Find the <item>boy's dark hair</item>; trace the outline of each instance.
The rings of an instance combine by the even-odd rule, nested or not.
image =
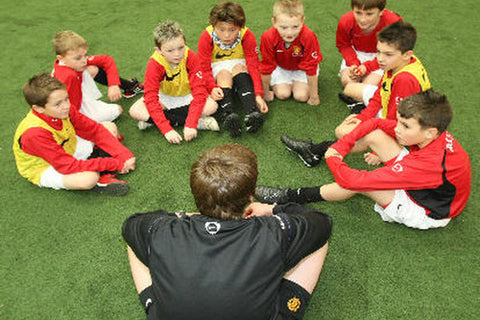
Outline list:
[[[257,158],[254,152],[250,149],[244,146],[236,144],[228,144],[215,147],[207,151],[193,164],[190,175],[190,186],[197,207],[202,214],[215,218],[226,220],[233,220],[242,218],[246,207],[251,201],[252,195],[254,197],[258,173],[257,162]]]
[[[377,34],[377,38],[379,42],[384,42],[397,47],[397,49],[404,53],[410,50],[413,50],[415,46],[417,36],[416,29],[409,23],[401,21],[398,21],[394,23],[389,25],[384,28]]]
[[[406,119],[413,118],[417,119],[422,129],[435,128],[441,133],[446,131],[452,119],[452,108],[446,96],[431,89],[410,96],[401,101],[397,108],[400,116]]]
[[[353,10],[355,6],[356,7],[363,10],[367,10],[375,8],[378,8],[380,11],[384,9],[386,5],[386,0],[351,0],[351,7]]]
[[[42,73],[34,76],[25,83],[23,87],[23,92],[26,102],[31,106],[36,105],[42,107],[44,107],[48,101],[48,99],[53,91],[62,89],[66,90],[66,85],[59,80],[46,73]]]
[[[237,3],[234,3],[229,1],[225,1],[217,4],[213,7],[210,13],[209,19],[209,23],[214,26],[219,22],[225,22],[232,23],[236,26],[242,28],[245,26],[246,19],[244,11],[241,5]]]

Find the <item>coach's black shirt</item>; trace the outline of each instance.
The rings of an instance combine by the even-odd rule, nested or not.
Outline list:
[[[153,288],[156,298],[147,319],[162,319],[169,320],[214,319],[263,320],[270,319],[275,312],[277,293],[284,274],[293,267],[303,258],[323,246],[331,235],[331,220],[329,215],[292,203],[275,206],[273,217],[260,217],[230,221],[217,220],[203,215],[183,216],[179,218],[174,214],[161,211],[134,215],[127,219],[123,226],[123,236],[136,255],[150,270]]]

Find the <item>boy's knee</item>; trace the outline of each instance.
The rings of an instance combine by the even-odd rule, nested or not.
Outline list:
[[[87,72],[88,71],[92,78],[96,78],[95,77],[98,73],[99,72],[99,68],[97,66],[93,65],[90,65],[86,67]]]
[[[307,102],[309,98],[309,93],[303,90],[302,91],[298,90],[299,91],[293,91],[293,93],[294,99],[300,102]]]
[[[338,139],[342,138],[347,132],[346,133],[346,129],[344,125],[342,124],[341,124],[335,128],[335,135],[337,138]]]
[[[118,131],[117,127],[115,123],[108,121],[106,121],[101,123],[110,133],[116,137],[118,135]]]
[[[275,92],[275,96],[279,99],[281,100],[285,100],[289,98],[290,98],[291,94],[292,93],[288,90],[279,90]]]
[[[118,109],[119,115],[123,113],[123,109],[121,105],[117,105]]]
[[[247,67],[243,64],[239,63],[240,64],[236,64],[232,69],[232,74],[235,75],[239,74],[240,73],[248,73]]]

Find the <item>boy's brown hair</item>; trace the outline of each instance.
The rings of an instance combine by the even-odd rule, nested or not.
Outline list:
[[[53,91],[62,89],[66,91],[66,85],[59,80],[46,73],[42,73],[34,76],[25,83],[23,87],[23,92],[26,102],[31,106],[35,105],[40,107],[44,107],[48,101],[48,99]]]
[[[377,35],[377,41],[387,43],[394,46],[403,53],[414,49],[416,41],[417,36],[416,29],[409,23],[401,21],[398,21],[394,23],[387,26],[380,31]]]
[[[172,40],[178,37],[182,37],[185,42],[185,37],[183,31],[178,23],[173,21],[166,21],[157,25],[153,31],[153,35],[156,47],[161,49],[161,45],[168,41]]]
[[[256,155],[252,150],[244,146],[236,144],[227,144],[215,147],[207,151],[196,161],[192,167],[190,175],[190,186],[197,207],[202,214],[215,218],[226,220],[233,220],[242,218],[247,207],[255,193],[258,172]]]
[[[225,22],[232,23],[236,26],[242,28],[245,26],[246,20],[245,14],[243,9],[241,5],[237,3],[235,3],[228,1],[222,1],[224,2],[217,3],[212,9],[210,13],[209,20],[210,25],[214,26],[220,22]]]
[[[399,115],[404,119],[414,118],[418,121],[422,129],[435,128],[437,129],[439,133],[446,131],[452,119],[452,108],[446,96],[431,89],[424,91],[410,96],[401,101],[397,108]]]
[[[83,48],[88,49],[88,45],[86,41],[83,37],[72,31],[69,30],[65,31],[58,32],[52,41],[53,47],[56,54],[64,56],[68,50],[75,50],[79,48]]]
[[[351,0],[351,8],[354,9],[355,7],[359,9],[366,10],[377,8],[381,11],[385,8],[386,4],[386,0]]]
[[[273,16],[274,18],[281,14],[284,14],[290,16],[296,16],[303,17],[304,15],[304,11],[303,4],[301,0],[279,0],[274,4],[273,9]]]

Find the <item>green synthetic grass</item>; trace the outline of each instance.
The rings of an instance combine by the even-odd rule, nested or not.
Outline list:
[[[177,146],[170,145],[156,130],[138,132],[135,122],[125,113],[117,122],[126,144],[137,156],[138,169],[124,178],[131,184],[131,192],[123,198],[115,198],[88,192],[56,191],[37,188],[16,173],[11,147],[14,130],[28,110],[21,93],[21,85],[34,74],[51,71],[54,57],[50,42],[57,30],[72,29],[88,39],[91,54],[109,54],[113,56],[123,77],[143,77],[147,60],[153,49],[151,31],[158,22],[168,19],[179,21],[185,31],[188,45],[196,51],[196,41],[207,22],[208,12],[215,1],[98,1],[21,1],[2,1],[0,36],[3,42],[1,59],[2,75],[0,149],[2,174],[1,211],[1,277],[0,319],[138,319],[144,317],[133,286],[120,230],[123,220],[133,213],[162,208],[168,210],[195,210],[188,184],[189,167],[201,153],[212,146],[233,141],[227,133],[201,132],[195,141]],[[454,120],[449,129],[470,154],[473,171],[471,200],[464,212],[444,229],[427,231],[413,230],[400,225],[384,223],[372,210],[373,202],[360,196],[341,203],[326,203],[311,205],[330,214],[335,222],[328,257],[305,319],[477,319],[480,312],[479,232],[478,167],[479,104],[477,55],[480,50],[478,39],[479,1],[413,0],[390,0],[387,7],[399,13],[419,30],[416,52],[426,66],[435,89],[447,94],[454,108]],[[333,128],[349,113],[335,95],[341,90],[337,74],[341,58],[335,47],[335,31],[339,17],[349,10],[349,0],[335,1],[305,0],[306,23],[318,34],[324,59],[319,80],[322,106],[313,107],[291,101],[271,103],[265,126],[258,135],[245,135],[234,141],[251,147],[259,157],[260,183],[287,186],[305,186],[329,182],[333,179],[325,165],[308,169],[295,157],[284,150],[279,140],[282,133],[316,140],[333,137]],[[269,27],[273,0],[241,1],[247,15],[247,24],[258,37]],[[360,155],[352,155],[347,160],[354,167],[365,168]],[[127,109],[134,101],[122,100],[121,104]]]

